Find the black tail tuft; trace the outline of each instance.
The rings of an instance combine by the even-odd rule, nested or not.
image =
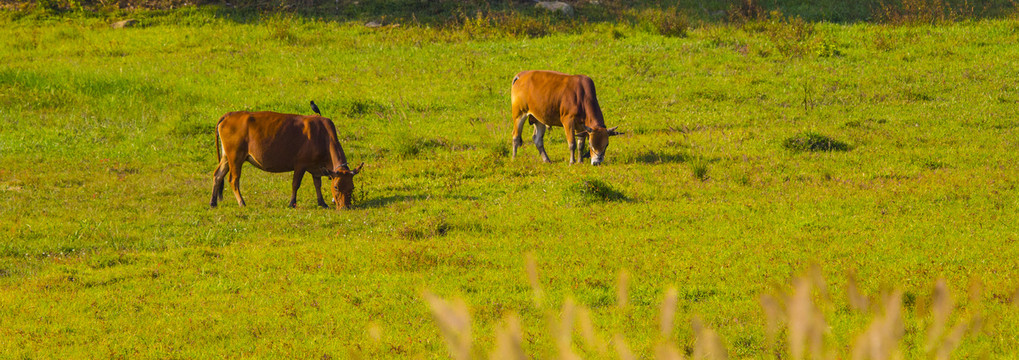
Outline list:
[[[515,76],[511,84],[511,85],[514,84],[515,84],[515,83],[519,78],[519,76]]]

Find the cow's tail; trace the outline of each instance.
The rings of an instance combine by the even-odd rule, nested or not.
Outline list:
[[[220,125],[223,121],[227,115],[220,118],[216,125],[215,129],[216,139],[217,166],[222,160],[222,156],[225,154],[222,154],[222,149],[220,135]]]

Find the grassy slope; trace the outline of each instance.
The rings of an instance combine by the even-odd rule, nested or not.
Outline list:
[[[223,355],[346,356],[352,350],[372,356],[443,354],[444,346],[419,296],[421,289],[462,297],[472,306],[477,342],[491,344],[491,324],[507,310],[522,313],[530,352],[551,352],[541,311],[532,306],[521,254],[535,252],[550,307],[570,296],[593,308],[597,324],[607,333],[621,332],[641,353],[653,345],[657,306],[668,284],[680,287],[680,320],[697,315],[719,331],[735,356],[763,356],[765,340],[758,295],[817,261],[836,290],[848,269],[856,269],[868,293],[892,283],[907,291],[909,358],[922,353],[924,302],[936,277],[946,277],[958,295],[972,278],[985,284],[979,305],[956,296],[970,310],[981,306],[991,314],[983,332],[967,337],[960,354],[1009,354],[1019,351],[1019,317],[1008,302],[1018,283],[1016,129],[1017,21],[1001,20],[930,27],[819,24],[803,42],[786,40],[793,29],[784,24],[747,29],[710,26],[693,30],[688,38],[666,38],[623,27],[595,25],[577,34],[534,39],[501,38],[473,39],[462,33],[406,27],[374,30],[355,25],[273,18],[242,25],[196,12],[143,17],[144,27],[117,31],[89,19],[2,20],[0,50],[0,254],[0,353],[36,357],[154,356],[171,352],[185,358]],[[207,209],[215,160],[212,127],[222,112],[245,109],[306,113],[311,98],[336,122],[350,158],[367,164],[358,181],[361,209],[339,213],[316,209],[307,180],[296,210],[287,209],[290,174],[267,174],[248,167],[242,182],[249,208],[239,209],[229,196],[219,209]],[[548,150],[555,164],[541,164],[530,145],[515,162],[509,159],[508,87],[514,73],[534,67],[593,75],[608,122],[629,134],[612,139],[605,167],[569,166],[561,131],[552,131]],[[847,311],[839,289],[827,309],[832,343],[843,352],[868,317]],[[845,153],[794,153],[781,148],[784,139],[804,131],[826,134],[855,146]],[[588,202],[577,191],[581,179],[599,179],[628,197],[628,201]],[[613,308],[617,270],[631,271],[633,308],[626,312]],[[690,328],[681,320],[675,337],[689,344]],[[707,180],[696,179],[691,169],[707,166]],[[378,341],[367,335],[374,325],[382,331]]]

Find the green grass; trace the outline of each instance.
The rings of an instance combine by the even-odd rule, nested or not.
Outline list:
[[[443,357],[447,349],[421,295],[424,289],[469,303],[477,346],[491,348],[493,326],[507,311],[520,314],[528,353],[554,355],[543,312],[533,303],[522,254],[534,253],[547,308],[559,308],[566,297],[591,308],[594,324],[606,334],[623,333],[636,353],[652,354],[659,305],[669,285],[679,289],[675,338],[683,347],[692,343],[689,320],[696,316],[719,333],[733,357],[768,358],[760,296],[817,262],[832,288],[843,287],[847,270],[855,269],[863,292],[877,295],[886,285],[903,289],[907,315],[906,358],[922,357],[926,308],[936,278],[945,278],[955,294],[964,294],[971,280],[984,285],[980,298],[956,297],[963,309],[981,308],[988,315],[983,330],[968,335],[954,355],[1007,357],[1019,351],[1019,315],[1011,300],[1019,284],[1019,167],[1016,162],[1019,22],[1014,18],[912,26],[814,23],[779,17],[735,25],[701,24],[676,37],[639,24],[580,23],[576,29],[536,37],[483,24],[476,28],[415,26],[367,28],[359,22],[332,22],[277,14],[239,22],[208,9],[135,13],[142,27],[113,30],[102,17],[0,15],[0,337],[0,354],[17,358],[172,357]],[[213,125],[223,113],[240,109],[308,113],[311,99],[335,122],[349,159],[367,164],[355,180],[356,210],[340,212],[316,209],[310,180],[300,190],[297,209],[287,209],[291,174],[267,174],[247,165],[241,185],[249,207],[238,208],[228,192],[220,208],[208,209],[215,155]],[[529,68],[589,74],[596,83],[607,124],[627,134],[612,138],[604,166],[568,165],[568,151],[560,128],[550,130],[545,146],[554,164],[543,164],[530,144],[510,161],[509,85],[514,74]],[[835,290],[831,305],[823,307],[830,329],[825,338],[843,355],[870,318],[850,311]],[[821,134],[852,146],[851,151],[790,152],[783,144],[798,134]],[[615,308],[615,276],[624,269],[631,275],[629,310]]]

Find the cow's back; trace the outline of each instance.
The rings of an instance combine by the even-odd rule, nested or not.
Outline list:
[[[224,147],[235,146],[238,151],[246,152],[250,162],[263,170],[271,172],[282,172],[293,171],[296,165],[310,165],[329,162],[329,141],[333,138],[328,134],[332,127],[328,119],[317,116],[308,116],[267,112],[246,112],[242,111],[229,113],[225,115],[219,127]]]
[[[511,91],[511,101],[514,108],[533,114],[541,122],[550,126],[562,126],[561,116],[566,115],[575,116],[575,121],[581,121],[586,123],[590,120],[603,124],[601,113],[594,90],[593,80],[584,75],[572,75],[551,71],[525,71],[515,75]]]

